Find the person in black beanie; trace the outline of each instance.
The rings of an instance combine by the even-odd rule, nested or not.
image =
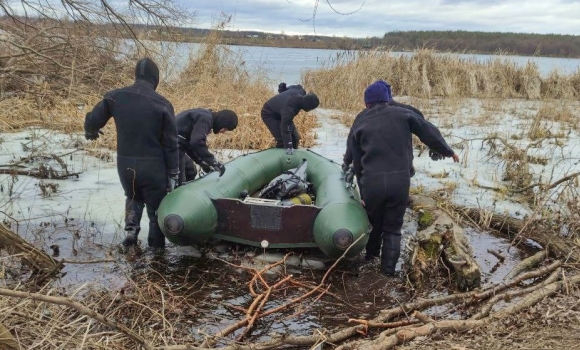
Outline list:
[[[413,155],[411,140],[412,134],[418,136],[421,141],[444,156],[453,158],[454,162],[458,162],[459,158],[447,144],[439,131],[435,126],[408,109],[388,105],[389,98],[386,86],[378,81],[366,87],[364,97],[367,108],[359,114],[349,133],[347,143],[352,153],[352,163],[360,188],[361,196],[372,227],[366,249],[367,258],[381,256],[381,273],[390,276],[395,275],[395,269],[400,253],[401,230],[409,196],[410,178],[410,165]]]
[[[180,183],[194,179],[197,172],[193,166],[193,170],[187,166],[189,162],[193,161],[201,167],[203,171],[207,173],[213,170],[218,171],[221,177],[225,171],[225,166],[216,160],[214,156],[209,150],[207,144],[207,135],[213,130],[213,134],[223,133],[236,129],[238,122],[238,117],[236,113],[230,110],[222,110],[215,112],[209,109],[199,108],[195,108],[181,112],[176,116],[179,139],[180,171]]]
[[[276,142],[275,148],[285,148],[287,154],[294,154],[294,149],[299,148],[300,136],[293,122],[294,117],[302,110],[307,112],[319,107],[319,100],[316,94],[312,93],[307,93],[301,85],[292,85],[287,87],[285,83],[281,83],[278,88],[279,93],[265,102],[261,111],[261,118],[273,136]]]
[[[146,206],[149,221],[148,244],[150,248],[165,248],[165,238],[157,222],[157,209],[164,196],[174,188],[179,174],[177,132],[173,106],[169,101],[155,91],[159,82],[159,68],[150,58],[143,58],[137,62],[135,69],[135,83],[129,86],[107,92],[102,100],[86,115],[84,125],[86,140],[96,140],[99,136],[99,129],[105,126],[110,118],[114,119],[117,132],[117,168],[120,180],[126,196],[125,227],[127,234],[123,242],[124,246],[133,246],[137,244],[143,210]]]

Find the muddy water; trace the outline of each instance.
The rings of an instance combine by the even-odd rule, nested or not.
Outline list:
[[[67,263],[64,269],[65,275],[57,281],[63,289],[71,291],[86,283],[95,288],[104,288],[114,292],[127,285],[129,280],[161,281],[173,289],[187,290],[187,300],[196,307],[194,315],[185,327],[192,336],[202,338],[202,334],[213,334],[245,317],[240,308],[248,308],[252,301],[248,286],[252,276],[241,266],[259,269],[288,255],[287,264],[276,268],[263,276],[272,283],[291,273],[296,281],[317,285],[333,262],[325,260],[321,253],[315,250],[275,251],[221,243],[199,249],[169,246],[164,254],[156,255],[146,252],[135,255],[122,253],[117,246],[108,245],[102,242],[103,234],[90,223],[67,219],[57,225],[54,220],[41,224],[34,230],[27,228],[29,240],[61,258],[80,261],[112,260],[108,262],[84,264]],[[275,333],[290,333],[296,335],[310,335],[314,329],[323,328],[345,327],[349,318],[369,319],[375,317],[379,310],[392,307],[423,297],[431,297],[455,292],[444,274],[431,280],[423,289],[413,289],[402,275],[396,278],[386,278],[379,273],[379,260],[368,263],[360,256],[346,261],[341,261],[328,276],[329,293],[317,300],[318,294],[284,311],[261,319],[252,334],[251,340],[267,340]],[[511,247],[507,239],[472,229],[465,230],[474,250],[474,255],[482,270],[482,282],[486,284],[497,283],[520,261],[534,251],[535,246]],[[263,310],[272,309],[306,293],[307,289],[285,285],[270,297]],[[408,212],[403,230],[404,237],[409,238],[416,230],[415,218]],[[427,311],[430,315],[452,317],[454,311],[439,307]],[[488,248],[497,251],[505,258],[503,262],[488,252]],[[400,262],[398,269],[405,269]]]

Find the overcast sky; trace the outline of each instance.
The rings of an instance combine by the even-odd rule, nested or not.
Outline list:
[[[580,0],[547,0],[541,1],[531,0],[523,1],[501,0],[403,0],[399,1],[377,0],[320,0],[314,23],[311,19],[315,8],[316,0],[179,0],[184,6],[197,12],[195,27],[210,28],[222,12],[233,16],[228,29],[233,30],[253,30],[277,33],[296,34],[310,34],[329,35],[359,37],[380,36],[389,31],[408,30],[455,30],[569,34],[580,35]],[[341,13],[357,12],[347,15],[342,15],[333,11],[329,4],[337,11]]]

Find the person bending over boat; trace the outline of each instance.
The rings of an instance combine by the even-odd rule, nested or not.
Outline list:
[[[165,238],[158,225],[156,212],[161,201],[168,191],[172,190],[178,177],[178,154],[177,131],[173,107],[169,101],[155,91],[159,81],[159,68],[150,58],[143,58],[137,62],[135,70],[135,83],[129,86],[107,92],[102,100],[86,115],[84,124],[85,136],[88,140],[96,140],[99,136],[99,129],[105,126],[109,119],[113,117],[117,132],[117,168],[121,184],[124,190],[126,198],[125,225],[126,237],[122,244],[126,246],[133,246],[137,244],[137,239],[140,229],[140,223],[145,205],[149,219],[148,245],[151,248],[165,248]]]
[[[316,94],[309,92],[308,94],[301,85],[292,85],[287,87],[285,83],[281,83],[278,89],[279,93],[268,100],[263,106],[261,113],[261,118],[275,139],[276,143],[276,148],[285,148],[287,154],[293,154],[295,149],[299,147],[300,136],[294,124],[293,120],[300,110],[311,111],[319,106],[319,100]]]
[[[179,139],[180,179],[180,183],[194,179],[197,173],[192,161],[199,165],[204,172],[208,173],[214,170],[219,172],[221,177],[225,171],[225,166],[217,160],[209,150],[207,144],[207,135],[213,130],[213,134],[223,133],[234,130],[238,124],[238,117],[236,113],[230,110],[222,110],[215,112],[209,109],[201,108],[194,108],[179,113],[176,117]]]
[[[388,105],[387,89],[384,84],[376,82],[365,89],[365,97],[368,107],[359,114],[357,122],[353,124],[347,141],[352,153],[353,167],[359,183],[361,195],[374,232],[381,232],[382,240],[375,240],[369,239],[366,255],[377,256],[381,253],[381,272],[386,275],[394,275],[396,266],[400,253],[401,229],[409,195],[410,179],[410,164],[412,157],[411,139],[413,134],[417,135],[421,141],[441,154],[458,162],[459,158],[452,149],[448,146],[437,127],[425,120],[411,110]]]

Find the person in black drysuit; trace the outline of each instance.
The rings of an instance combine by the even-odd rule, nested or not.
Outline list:
[[[225,171],[225,166],[216,160],[214,156],[209,150],[207,146],[207,135],[213,130],[214,134],[223,133],[234,130],[237,126],[238,122],[238,117],[235,112],[228,110],[222,110],[215,113],[209,109],[199,108],[195,108],[178,113],[176,117],[179,139],[180,179],[180,183],[194,179],[197,172],[191,161],[192,160],[201,167],[203,171],[207,173],[213,170],[220,172],[220,177]],[[188,165],[192,165],[191,169]]]
[[[365,260],[371,260],[380,256],[381,237],[382,227],[373,227],[370,233],[370,236],[366,246]],[[388,106],[404,108],[413,112],[423,119],[425,119],[422,113],[413,106],[397,102],[392,98],[391,87],[389,84],[379,79],[376,83],[384,85],[386,89],[386,93],[382,96],[378,96],[374,99],[379,99],[374,103],[382,102],[386,102]],[[343,159],[342,169],[347,183],[351,183],[354,179],[354,169],[352,166],[352,152],[347,142],[346,150]],[[444,158],[441,154],[430,148],[429,153],[432,160],[436,161]],[[409,169],[411,178],[415,175],[415,169],[413,165],[413,154],[411,153]],[[365,114],[366,108],[356,116],[353,125],[357,123],[361,116]],[[362,187],[359,180],[357,177],[357,182],[359,189]],[[365,104],[368,109],[371,105],[366,100]],[[412,139],[409,139],[410,143],[409,147],[412,149]],[[372,99],[373,97],[369,94],[367,98]]]
[[[360,185],[361,194],[373,230],[380,230],[382,238],[382,249],[380,241],[367,246],[367,254],[377,255],[381,250],[381,272],[386,275],[394,275],[396,266],[400,253],[401,229],[409,195],[410,179],[410,163],[412,159],[411,135],[415,133],[423,143],[446,157],[452,157],[456,163],[460,159],[447,144],[438,129],[433,125],[410,110],[398,107],[388,106],[386,88],[383,84],[375,82],[365,89],[365,102],[368,106],[358,117],[357,122],[353,124],[347,141],[352,153],[353,167]]]
[[[179,173],[177,131],[172,103],[155,91],[159,81],[159,71],[157,66],[150,58],[143,58],[137,62],[135,70],[135,83],[129,86],[107,92],[102,100],[86,115],[84,124],[85,136],[89,141],[99,138],[99,131],[113,116],[117,132],[117,169],[126,198],[125,227],[127,234],[123,242],[124,246],[135,246],[137,242],[142,214],[145,206],[149,219],[148,246],[152,248],[165,248],[165,238],[157,222],[156,212],[162,199],[175,185]]]
[[[388,83],[382,80],[379,80],[374,83],[383,84],[386,88],[386,101],[381,102],[386,102],[390,106],[398,107],[410,110],[412,111],[422,118],[425,119],[425,118],[422,112],[413,106],[395,101],[392,96],[391,87]],[[352,162],[352,155],[350,150],[347,146],[343,159],[342,169],[345,174],[347,174],[347,180],[352,182],[352,177],[354,173],[351,167],[349,170],[349,168]],[[432,160],[437,161],[445,158],[440,154],[434,150],[429,149],[429,155]],[[410,169],[411,177],[415,176],[415,169],[413,165],[413,158],[411,158]],[[360,115],[364,114],[364,110],[355,117],[354,123],[358,119]]]
[[[293,154],[293,150],[299,147],[300,136],[293,122],[294,117],[302,110],[307,112],[319,107],[319,100],[316,94],[312,93],[307,93],[301,85],[293,85],[286,87],[286,83],[281,83],[278,88],[279,94],[269,99],[263,106],[261,113],[261,118],[275,139],[276,143],[276,148],[285,148],[287,154]]]

